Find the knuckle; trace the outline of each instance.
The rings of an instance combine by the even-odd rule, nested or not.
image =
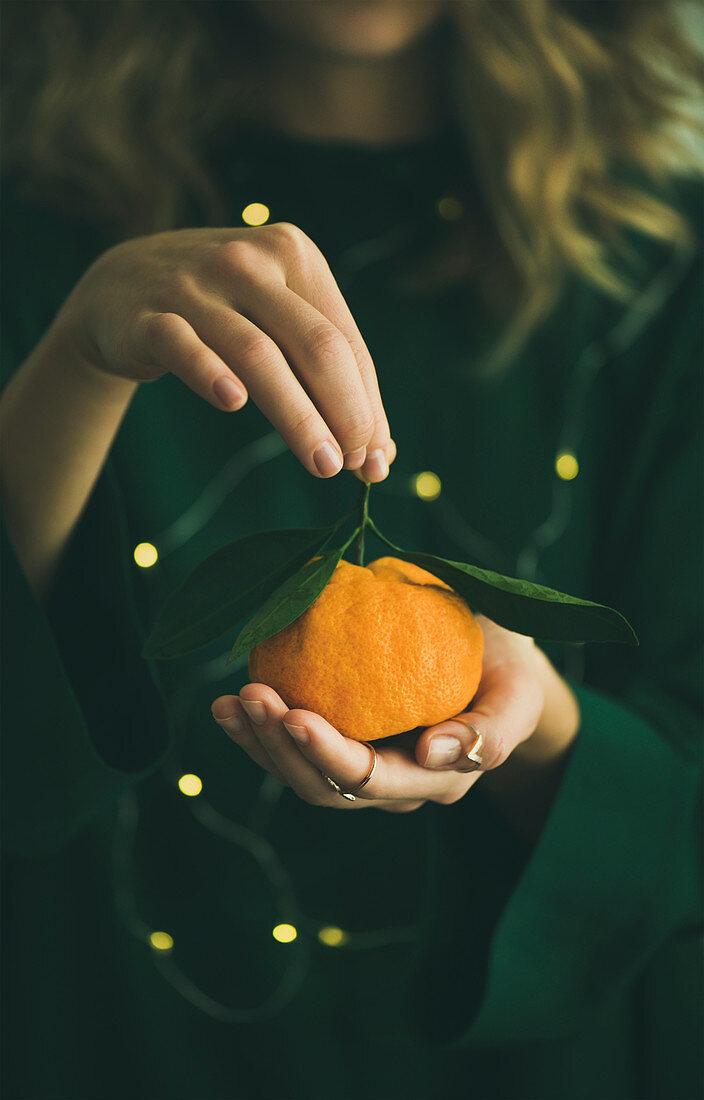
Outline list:
[[[244,341],[238,352],[238,357],[243,366],[253,370],[260,369],[264,365],[271,361],[275,348],[271,341],[264,334],[253,336],[249,339]]]
[[[286,222],[276,222],[267,227],[268,232],[279,248],[283,251],[295,254],[300,254],[309,252],[313,243],[303,230],[292,223]]]
[[[373,433],[375,425],[374,417],[360,409],[340,418],[338,431],[346,441],[353,441],[361,445],[369,440]]]
[[[460,800],[462,798],[466,790],[458,788],[456,789],[449,789],[435,796],[433,800],[438,803],[444,805],[451,805]]]
[[[318,420],[318,415],[314,408],[300,411],[293,416],[290,426],[292,432],[295,436],[304,435],[308,435]]]
[[[438,804],[445,805],[449,804],[450,800],[447,792],[443,792],[435,795],[432,798],[433,801]]]
[[[223,242],[210,251],[207,260],[207,265],[211,273],[217,278],[225,278],[229,279],[239,274],[248,275],[261,264],[261,251],[254,240],[240,239]]]
[[[345,338],[332,323],[320,323],[312,328],[307,335],[306,342],[313,357],[327,365],[339,362],[343,359],[348,357],[351,349]]]
[[[351,332],[347,338],[349,344],[360,372],[363,376],[368,371],[375,374],[374,366],[369,351],[361,337],[356,332]]]
[[[319,266],[321,254],[314,243],[299,227],[287,222],[281,222],[265,227],[270,249],[279,267],[287,279],[289,275],[294,275],[305,280],[312,268]]]
[[[180,303],[185,303],[192,302],[196,297],[198,293],[198,282],[192,271],[185,269],[176,269],[171,275],[167,286],[164,292],[169,295],[170,300]]]
[[[182,378],[195,378],[202,377],[202,372],[207,369],[208,365],[207,355],[202,346],[197,344],[185,348],[179,358],[179,362],[174,369]]]
[[[491,738],[482,750],[482,770],[492,770],[498,767],[505,762],[509,754],[506,748],[506,744],[502,733],[494,733]]]
[[[178,314],[168,312],[149,315],[141,324],[141,333],[144,343],[149,351],[158,351],[178,336],[182,334],[186,323]]]

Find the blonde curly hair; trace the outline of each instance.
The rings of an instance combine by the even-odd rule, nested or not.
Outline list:
[[[633,230],[676,246],[688,241],[688,230],[670,190],[676,177],[699,169],[688,135],[697,124],[687,108],[702,65],[668,0],[456,0],[447,16],[451,46],[449,81],[457,117],[466,135],[468,155],[489,218],[466,218],[446,245],[403,280],[408,292],[467,279],[504,321],[493,363],[506,363],[553,308],[568,274],[576,274],[610,295],[628,296],[629,239]],[[31,190],[113,226],[117,234],[131,236],[174,228],[195,202],[207,224],[226,223],[224,200],[205,169],[204,148],[249,114],[258,93],[256,57],[265,46],[264,31],[246,3],[116,0],[109,5],[62,0],[5,0],[4,166],[24,179]]]

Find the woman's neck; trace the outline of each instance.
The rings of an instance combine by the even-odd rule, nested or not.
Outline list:
[[[272,56],[268,69],[266,94],[261,99],[262,118],[286,133],[311,139],[356,141],[371,145],[400,143],[429,135],[437,129],[443,117],[443,98],[436,52],[429,48],[419,49],[389,59],[363,60],[300,54],[279,47]]]

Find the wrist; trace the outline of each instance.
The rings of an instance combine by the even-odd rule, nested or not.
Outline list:
[[[559,759],[567,752],[577,736],[581,723],[581,711],[575,693],[557,671],[543,650],[536,646],[534,650],[534,670],[543,690],[544,702],[541,717],[534,733],[513,751],[520,759],[537,766]]]
[[[52,370],[58,369],[69,382],[79,386],[83,392],[102,402],[128,404],[140,383],[136,381],[113,373],[104,368],[97,351],[70,314],[59,314],[37,348],[37,354],[49,364]]]
[[[529,738],[517,746],[504,764],[492,771],[485,772],[482,778],[482,787],[522,835],[530,841],[535,841],[546,819],[560,785],[569,757],[570,750],[577,736],[581,723],[581,713],[576,696],[551,663],[545,653],[536,646],[534,650],[534,672],[542,687],[544,699],[542,714],[535,731]]]

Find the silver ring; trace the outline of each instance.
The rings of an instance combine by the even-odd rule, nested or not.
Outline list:
[[[474,745],[465,755],[471,766],[460,769],[464,772],[472,772],[480,769],[483,764],[482,752],[483,748],[483,735],[470,723],[463,719],[457,719],[470,729],[475,735],[476,739]]]

